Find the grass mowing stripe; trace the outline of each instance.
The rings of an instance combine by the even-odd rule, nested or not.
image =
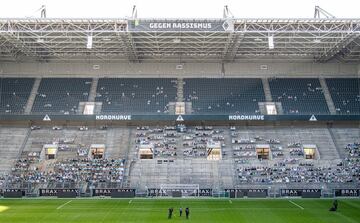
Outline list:
[[[347,205],[351,206],[355,208],[360,208],[360,205],[357,204],[352,201],[355,201],[351,199],[350,201],[350,199],[348,200],[341,201],[341,202],[346,204]]]
[[[300,205],[299,205],[296,203],[290,200],[289,201],[289,202],[303,210],[305,209]]]
[[[352,223],[358,223],[358,222],[352,219],[338,211],[333,214],[335,214],[342,217],[343,218]]]
[[[72,200],[69,201],[61,205],[56,208],[58,210],[65,206],[66,205],[72,202]]]
[[[110,209],[108,207],[107,210],[108,210],[104,216],[102,218],[101,223],[103,223],[105,220],[111,213],[116,207],[117,209],[117,206],[120,202],[121,201],[117,201],[115,205],[112,205]]]

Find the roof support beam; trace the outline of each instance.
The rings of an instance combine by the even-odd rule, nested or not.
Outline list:
[[[127,33],[123,33],[119,34],[120,38],[121,39],[123,44],[126,51],[126,55],[128,56],[129,61],[133,63],[137,63],[140,62],[138,55],[136,51],[135,43],[134,42],[132,38],[131,39],[131,35],[128,31]]]
[[[331,48],[326,50],[318,57],[316,59],[317,62],[326,62],[338,55],[339,53],[342,54],[347,54],[347,52],[342,49],[346,49],[348,45],[356,39],[360,37],[360,34],[358,33],[351,33],[347,35],[346,35],[343,40],[341,40]]]
[[[226,62],[263,59],[280,60],[286,59],[296,61],[311,61],[315,59],[326,61],[329,56],[352,62],[360,59],[360,49],[356,43],[359,39],[360,31],[360,19],[237,19],[230,17],[234,25],[234,31],[173,31],[169,30],[154,32],[150,30],[131,32],[127,31],[127,19],[0,19],[0,35],[1,61],[12,57],[16,60],[50,60],[54,61],[89,60],[145,62],[168,62],[179,61],[186,62],[201,61]],[[86,38],[89,32],[93,34],[93,49],[86,49]],[[268,36],[270,32],[274,37],[275,48],[270,51],[268,45]]]
[[[228,62],[232,62],[236,56],[238,50],[243,39],[244,35],[243,33],[236,33],[232,32],[229,36],[229,41],[226,45],[225,50],[223,61]]]

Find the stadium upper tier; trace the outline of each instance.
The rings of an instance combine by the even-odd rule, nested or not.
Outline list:
[[[83,114],[84,102],[96,102],[95,114],[167,114],[174,115],[177,108],[177,102],[185,102],[185,114],[265,114],[263,102],[275,102],[279,114],[301,115],[318,114],[360,114],[360,104],[359,79],[353,78],[332,78],[321,81],[316,78],[277,78],[273,79],[261,78],[187,78],[183,79],[159,78],[102,78],[98,79],[86,78],[44,78],[40,79],[28,78],[1,78],[0,93],[0,113],[7,114],[54,114],[77,115]],[[335,112],[331,112],[330,107],[333,103]]]
[[[184,79],[184,97],[187,102],[191,102],[194,113],[201,114],[211,113],[212,114],[260,114],[258,102],[265,102],[265,97],[261,79],[250,78],[236,79],[214,79],[194,78],[192,79]]]

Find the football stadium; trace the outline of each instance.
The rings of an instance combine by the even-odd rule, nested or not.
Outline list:
[[[223,16],[218,18],[141,18],[135,5],[132,10],[132,16],[124,18],[48,18],[44,5],[36,18],[0,18],[0,222],[8,223],[27,222],[31,223],[52,222],[204,222],[348,223],[360,223],[360,18],[337,18],[317,5],[313,18],[236,18],[226,5],[223,9]]]

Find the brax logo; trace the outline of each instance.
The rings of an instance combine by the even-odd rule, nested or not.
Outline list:
[[[340,191],[342,192],[340,193],[345,194],[350,194],[357,195],[358,194],[358,190],[350,189],[344,189]]]
[[[263,192],[266,190],[262,189],[249,189],[248,192]]]
[[[5,189],[4,192],[18,192],[22,190],[19,189]]]
[[[51,194],[54,193],[57,193],[57,190],[53,189],[42,189],[42,193],[46,194],[45,193]]]
[[[303,189],[302,192],[312,193],[317,192],[319,192],[319,190],[317,189]]]
[[[132,189],[117,189],[117,192],[131,192],[135,190]]]
[[[292,190],[288,189],[290,190],[284,190],[284,192],[282,193],[289,194],[297,194],[298,193],[297,190]]]
[[[98,193],[111,193],[111,190],[107,189],[96,189],[95,192]]]

